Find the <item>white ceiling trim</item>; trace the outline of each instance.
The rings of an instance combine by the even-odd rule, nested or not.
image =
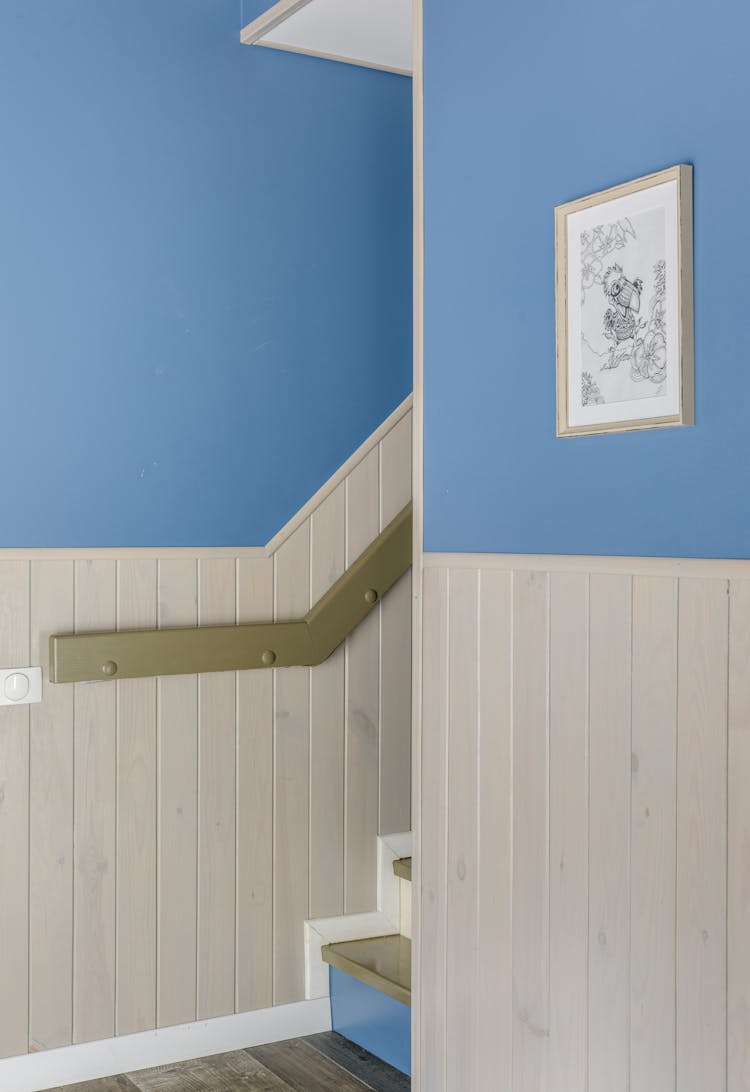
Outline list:
[[[246,44],[254,44],[262,37],[274,29],[281,23],[311,2],[311,0],[278,0],[278,2],[247,25],[241,31],[241,43]]]

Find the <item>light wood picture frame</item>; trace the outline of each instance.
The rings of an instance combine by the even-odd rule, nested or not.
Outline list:
[[[555,207],[556,283],[557,435],[561,437],[690,425],[694,423],[694,363],[692,166],[682,164]]]

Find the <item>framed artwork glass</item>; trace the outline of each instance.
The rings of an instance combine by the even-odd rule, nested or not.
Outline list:
[[[693,310],[692,167],[680,165],[559,206],[555,209],[557,356],[557,433],[558,437],[693,424]]]

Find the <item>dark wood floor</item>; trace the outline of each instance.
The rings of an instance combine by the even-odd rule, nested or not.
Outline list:
[[[64,1087],[64,1092],[228,1092],[239,1090],[246,1092],[357,1092],[403,1092],[410,1088],[410,1079],[334,1032],[262,1046]],[[62,1085],[51,1092],[63,1092]]]

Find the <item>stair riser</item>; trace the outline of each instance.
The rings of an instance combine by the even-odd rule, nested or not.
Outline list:
[[[405,1005],[340,971],[330,967],[330,990],[332,1025],[334,1030],[407,1075],[411,1074],[411,1009]]]

